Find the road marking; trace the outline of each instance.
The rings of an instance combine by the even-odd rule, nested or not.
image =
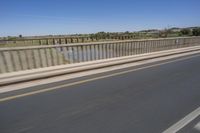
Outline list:
[[[198,108],[186,116],[176,123],[163,132],[164,133],[176,133],[177,132],[188,124],[193,120],[199,116],[200,116],[200,107]]]
[[[196,124],[194,128],[195,130],[200,131],[200,122]]]
[[[79,85],[84,83],[93,81],[106,78],[112,77],[128,73],[141,70],[150,68],[163,65],[175,62],[184,60],[189,59],[191,58],[200,56],[200,55],[196,55],[192,56],[179,59],[176,59],[174,60],[161,63],[148,66],[135,69],[131,70],[124,71],[108,75],[98,77],[84,80],[71,83],[58,86],[39,90],[34,91],[25,93],[23,94],[16,95],[3,98],[0,99],[0,102],[3,102],[15,99],[24,97],[37,94],[46,92],[55,90],[62,89],[65,87],[71,87],[69,86]]]

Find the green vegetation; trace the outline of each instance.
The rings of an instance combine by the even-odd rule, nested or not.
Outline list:
[[[152,38],[159,38],[174,37],[191,36],[199,36],[200,34],[200,27],[195,27],[183,28],[179,28],[173,27],[175,28],[171,28],[162,30],[153,29],[149,30],[145,30],[136,32],[128,32],[130,31],[122,32],[111,33],[109,32],[99,32],[95,34],[89,34],[90,37],[100,38],[104,39],[108,38],[112,38],[126,36],[132,36],[134,40],[135,39]]]
[[[183,35],[191,35],[191,30],[186,28],[187,29],[183,29],[179,32]]]
[[[195,36],[200,36],[200,28],[195,28],[197,29],[193,29],[192,34]]]
[[[101,32],[90,34],[83,34],[63,35],[57,35],[37,36],[27,37],[20,35],[17,37],[10,37],[12,36],[4,37],[0,38],[0,47],[11,47],[22,46],[49,45],[58,44],[77,43],[91,42],[102,41],[121,40],[127,40],[142,39],[157,38],[176,37],[196,36],[200,36],[200,27],[179,28],[174,27],[175,28],[170,28],[162,30],[153,29],[140,31],[136,32],[128,32],[130,31],[122,32]]]

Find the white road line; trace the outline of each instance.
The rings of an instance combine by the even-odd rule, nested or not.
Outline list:
[[[196,130],[200,132],[200,122],[196,124],[194,128]]]
[[[200,116],[200,107],[198,108],[186,116],[176,123],[163,132],[164,133],[176,133],[177,132],[188,124],[193,120],[199,116]]]

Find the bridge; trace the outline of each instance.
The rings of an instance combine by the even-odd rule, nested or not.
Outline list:
[[[37,132],[46,133],[64,132],[71,133],[128,133],[132,132],[141,133],[176,133],[200,132],[200,74],[200,37],[181,37],[179,38],[148,39],[142,40],[124,40],[66,44],[59,44],[39,46],[18,47],[0,48],[0,131],[3,133],[33,133]]]

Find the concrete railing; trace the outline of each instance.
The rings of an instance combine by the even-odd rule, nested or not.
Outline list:
[[[134,41],[133,40],[127,41],[115,41],[107,42],[85,43],[69,44],[59,45],[37,46],[26,47],[4,48],[0,48],[0,73],[4,73],[32,69],[41,68],[60,65],[67,64],[83,62],[97,60],[113,58],[125,56],[135,55],[153,52],[167,50],[180,48],[200,45],[200,37],[188,37],[184,38],[179,38],[157,39],[142,40]]]

